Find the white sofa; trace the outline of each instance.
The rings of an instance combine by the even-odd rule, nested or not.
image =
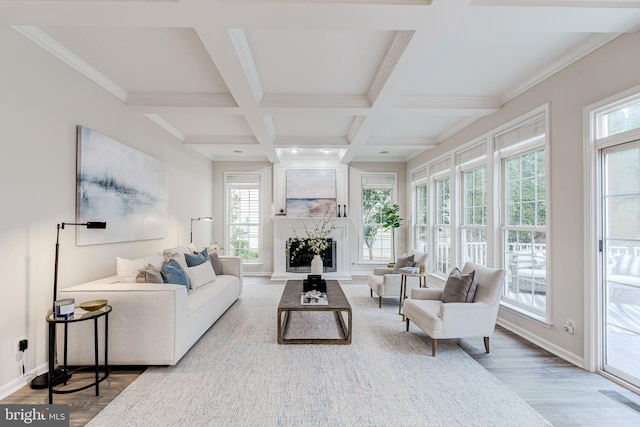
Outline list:
[[[59,290],[58,298],[74,298],[76,306],[81,302],[105,298],[113,309],[109,315],[108,334],[108,365],[175,365],[193,345],[240,296],[243,289],[243,271],[241,258],[233,256],[219,256],[223,274],[216,275],[215,279],[195,289],[187,289],[184,285],[152,283],[120,282],[117,275]],[[91,365],[94,361],[93,322],[82,322],[68,325],[68,365]],[[58,349],[58,362],[63,363],[63,341],[60,337],[57,341]],[[102,335],[104,328],[99,326],[100,359],[102,364],[104,339]],[[62,330],[59,326],[57,336],[61,337]]]

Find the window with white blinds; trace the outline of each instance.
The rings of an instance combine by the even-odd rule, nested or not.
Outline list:
[[[546,113],[542,112],[525,121],[499,133],[494,136],[494,151],[503,152],[518,148],[524,145],[544,145],[546,132]]]
[[[244,262],[256,262],[260,261],[261,220],[261,175],[245,173],[226,173],[225,177],[227,198],[227,215],[226,240],[228,247],[228,254],[236,256],[240,256]]]
[[[412,243],[415,248],[424,248],[430,252],[430,274],[445,280],[452,268],[470,261],[487,266],[507,269],[502,301],[511,308],[531,317],[545,321],[549,320],[547,300],[547,234],[548,178],[547,157],[549,140],[548,129],[548,106],[545,105],[511,122],[477,137],[463,146],[443,154],[433,162],[416,167],[410,174],[413,215],[411,219]]]
[[[502,210],[500,226],[502,234],[501,245],[503,267],[507,270],[503,292],[503,301],[533,315],[547,318],[547,207],[548,203],[547,192],[547,143],[546,132],[547,124],[545,111],[530,118],[494,136],[494,147],[499,157],[501,172],[501,206]]]
[[[360,262],[388,262],[394,260],[394,243],[392,230],[383,230],[383,221],[382,210],[395,202],[396,174],[388,173],[365,173],[361,175],[360,196],[361,204],[360,209],[361,215],[360,222],[362,226],[360,236]]]

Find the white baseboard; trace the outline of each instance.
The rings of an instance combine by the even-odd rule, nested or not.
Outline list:
[[[0,400],[2,400],[19,390],[29,383],[28,381],[37,376],[44,373],[48,372],[48,362],[46,362],[32,370],[28,372],[23,376],[15,379],[8,383],[0,387]]]
[[[584,359],[580,356],[554,344],[534,334],[523,328],[505,320],[498,318],[497,324],[514,333],[524,338],[534,344],[575,365],[581,368],[586,369],[584,366]]]

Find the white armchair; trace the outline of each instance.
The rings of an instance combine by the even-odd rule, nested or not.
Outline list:
[[[370,288],[370,294],[372,298],[374,291],[378,297],[379,307],[382,308],[382,297],[400,297],[401,277],[401,273],[393,273],[393,268],[386,268],[380,267],[375,269],[374,267],[373,274],[368,276],[368,284]],[[414,266],[426,265],[429,257],[428,253],[416,251],[412,251],[410,255],[414,255]],[[418,284],[420,283],[418,277],[407,277],[409,282],[414,281]]]
[[[472,303],[442,303],[441,298],[443,289],[423,288],[416,288],[412,290],[410,299],[404,300],[404,314],[406,318],[406,330],[409,331],[410,320],[432,338],[432,356],[436,357],[437,339],[484,337],[485,352],[490,352],[489,339],[494,333],[505,270],[485,267],[467,261],[461,272],[465,274],[475,270],[475,277],[477,284],[475,296]]]

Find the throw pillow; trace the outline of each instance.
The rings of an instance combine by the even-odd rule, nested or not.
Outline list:
[[[120,257],[116,257],[116,267],[119,283],[135,283],[140,270],[143,269],[150,264],[159,269],[162,267],[163,259],[161,255],[154,255],[132,260]]]
[[[166,263],[162,266],[161,273],[164,283],[166,283],[182,285],[189,289],[190,285],[189,284],[188,278],[184,270],[180,265],[175,259],[170,259],[168,263]]]
[[[209,257],[215,273],[217,275],[221,275],[223,274],[223,270],[222,265],[219,259],[217,250],[209,250],[208,253]]]
[[[414,263],[414,255],[409,255],[411,256],[400,257],[396,262],[393,269],[393,273],[397,274],[399,273],[399,269],[405,267],[413,267]]]
[[[165,249],[162,254],[164,258],[164,262],[167,263],[171,259],[175,259],[186,272],[187,265],[185,259],[184,254],[192,254],[193,252],[189,248],[185,246],[180,246],[182,247],[177,247],[173,248]]]
[[[425,265],[427,261],[429,255],[425,252],[417,251],[413,251],[414,259],[414,267],[420,267],[420,265]]]
[[[207,251],[205,250],[204,250],[199,253],[195,254],[191,254],[185,253],[184,255],[187,266],[188,267],[192,267],[197,266],[205,262],[209,261],[209,256]]]
[[[186,271],[191,289],[196,289],[208,283],[212,282],[216,280],[216,275],[210,262],[203,262],[196,266],[188,267]]]
[[[159,269],[148,263],[147,267],[140,270],[135,280],[139,283],[165,283],[161,273]]]
[[[443,291],[441,298],[442,302],[446,303],[459,302],[473,302],[474,297],[477,284],[475,280],[475,270],[467,274],[463,274],[458,268],[454,268],[450,274]]]

